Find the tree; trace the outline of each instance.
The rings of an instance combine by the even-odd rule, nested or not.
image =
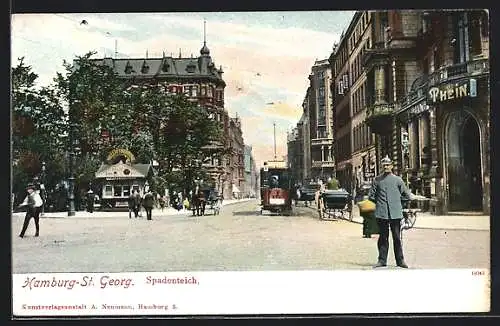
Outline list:
[[[51,188],[64,177],[64,148],[62,142],[67,129],[66,116],[58,97],[56,91],[53,87],[46,87],[36,88],[37,74],[33,72],[31,66],[27,66],[24,62],[24,58],[19,58],[17,66],[12,68],[12,120],[13,126],[12,130],[13,164],[13,191],[19,195],[23,194],[26,183],[32,181],[34,176],[41,173],[41,162],[46,162],[46,173],[44,182],[47,188]]]

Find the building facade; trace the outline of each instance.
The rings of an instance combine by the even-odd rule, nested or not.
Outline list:
[[[332,116],[331,108],[332,98],[329,85],[332,77],[331,69],[327,58],[323,60],[317,60],[313,66],[309,78],[310,82],[309,103],[310,130],[311,156],[311,173],[310,177],[314,179],[326,179],[334,175],[333,135]]]
[[[158,58],[106,58],[93,60],[97,64],[104,64],[112,68],[119,78],[123,80],[127,85],[135,87],[142,85],[161,85],[165,87],[165,91],[172,94],[183,93],[190,99],[196,102],[209,112],[211,118],[219,121],[224,131],[222,139],[212,145],[228,150],[229,144],[229,133],[230,119],[227,111],[224,107],[224,93],[226,85],[222,77],[223,73],[222,68],[216,68],[209,51],[205,41],[200,51],[200,56],[196,58],[191,57],[187,58],[181,57],[165,56]],[[208,157],[203,164],[209,174],[210,180],[220,192],[225,190],[231,192],[229,185],[232,179],[228,177],[234,168],[230,165],[224,163],[224,157]]]
[[[335,176],[339,182],[340,186],[350,191],[353,184],[353,172],[351,159],[352,157],[352,139],[351,104],[351,96],[349,74],[350,76],[349,49],[348,37],[352,30],[353,24],[351,23],[345,33],[343,33],[338,43],[334,45],[333,51],[329,58],[330,63],[333,76],[330,86],[331,91],[333,95],[332,112],[332,118],[333,142],[335,162]]]
[[[301,149],[302,165],[301,163],[302,171],[302,176],[301,180],[303,183],[311,179],[311,169],[312,165],[311,156],[311,130],[310,132],[311,120],[310,110],[311,104],[311,87],[309,87],[306,92],[302,107],[303,107],[303,114],[299,122],[299,135],[302,135],[301,142]]]
[[[227,195],[231,194],[232,198],[240,198],[244,195],[245,185],[245,177],[244,156],[245,146],[242,134],[240,117],[230,118],[229,130],[230,128],[230,149],[231,153],[229,157],[229,173],[223,183],[224,187],[224,191],[223,193],[225,198],[229,198]]]
[[[301,154],[299,146],[299,137],[298,128],[296,127],[291,130],[291,131],[287,133],[287,166],[291,171],[292,179],[298,181],[302,180],[300,174],[300,169],[301,171],[300,164]]]
[[[387,10],[383,11],[358,11],[329,58],[333,73],[331,88],[334,95],[333,108],[334,151],[336,162],[336,174],[342,186],[351,190],[362,181],[371,181],[374,175],[380,173],[380,160],[387,155],[393,159],[395,173],[401,175],[413,192],[431,199],[423,208],[439,214],[457,211],[475,211],[490,214],[490,181],[489,122],[490,118],[489,59],[489,37],[488,14],[483,10],[447,10],[433,11],[411,10]]]
[[[490,110],[489,65],[489,37],[488,14],[483,10],[452,10],[448,11],[419,11],[419,30],[417,39],[418,67],[418,78],[402,101],[396,113],[396,132],[402,141],[395,144],[405,154],[399,164],[413,191],[431,198],[431,210],[439,214],[444,214],[455,211],[478,211],[486,214],[490,213],[490,172],[489,132]]]
[[[257,176],[256,163],[253,156],[252,151],[252,146],[248,145],[244,145],[244,162],[245,184],[244,195],[247,197],[254,197],[257,195],[258,191],[257,185],[255,181]]]

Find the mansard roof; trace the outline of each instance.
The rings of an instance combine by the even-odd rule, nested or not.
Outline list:
[[[98,64],[104,64],[112,67],[119,78],[137,78],[141,79],[158,78],[197,78],[201,79],[206,78],[218,81],[225,85],[222,75],[223,73],[222,69],[217,69],[210,57],[204,56],[196,58],[176,58],[169,56],[170,57],[156,58],[115,58],[93,59]],[[143,69],[145,65],[148,69]]]

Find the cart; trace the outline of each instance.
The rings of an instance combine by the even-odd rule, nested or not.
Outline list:
[[[337,190],[324,190],[320,195],[320,199],[318,204],[318,208],[319,218],[323,220],[338,220],[337,215],[340,215],[341,218],[351,221],[353,217],[352,210],[352,197],[350,193],[343,189]]]
[[[300,189],[300,197],[297,201],[303,201],[305,206],[309,206],[310,203],[315,201],[316,192],[318,191],[320,187],[319,184],[311,183]]]
[[[220,196],[216,190],[212,189],[208,189],[204,190],[206,201],[206,205],[205,209],[211,210],[214,216],[215,215],[219,215],[221,206],[221,200]]]

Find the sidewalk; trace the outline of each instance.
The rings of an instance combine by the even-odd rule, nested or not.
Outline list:
[[[123,210],[121,211],[95,211],[92,213],[85,211],[76,211],[74,216],[70,218],[94,218],[115,217],[119,217],[128,216],[128,210]],[[192,214],[192,210],[183,210],[185,209],[179,211],[171,207],[168,207],[163,210],[156,208],[154,208],[152,213],[153,217],[156,216],[184,215]],[[66,212],[48,212],[43,214],[42,218],[63,218],[68,217]],[[256,199],[241,199],[239,200],[224,200],[222,206],[226,206],[228,205],[250,201]],[[12,213],[12,217],[24,217],[26,212],[18,212],[16,213]],[[147,215],[142,207],[141,214],[143,216]],[[208,212],[210,215],[211,213],[209,210]]]
[[[413,228],[418,229],[446,229],[469,230],[490,230],[490,215],[433,215],[427,212],[418,212],[415,224]],[[359,214],[359,210],[357,206],[353,206],[353,217],[352,222],[360,224],[363,224],[363,219]]]

